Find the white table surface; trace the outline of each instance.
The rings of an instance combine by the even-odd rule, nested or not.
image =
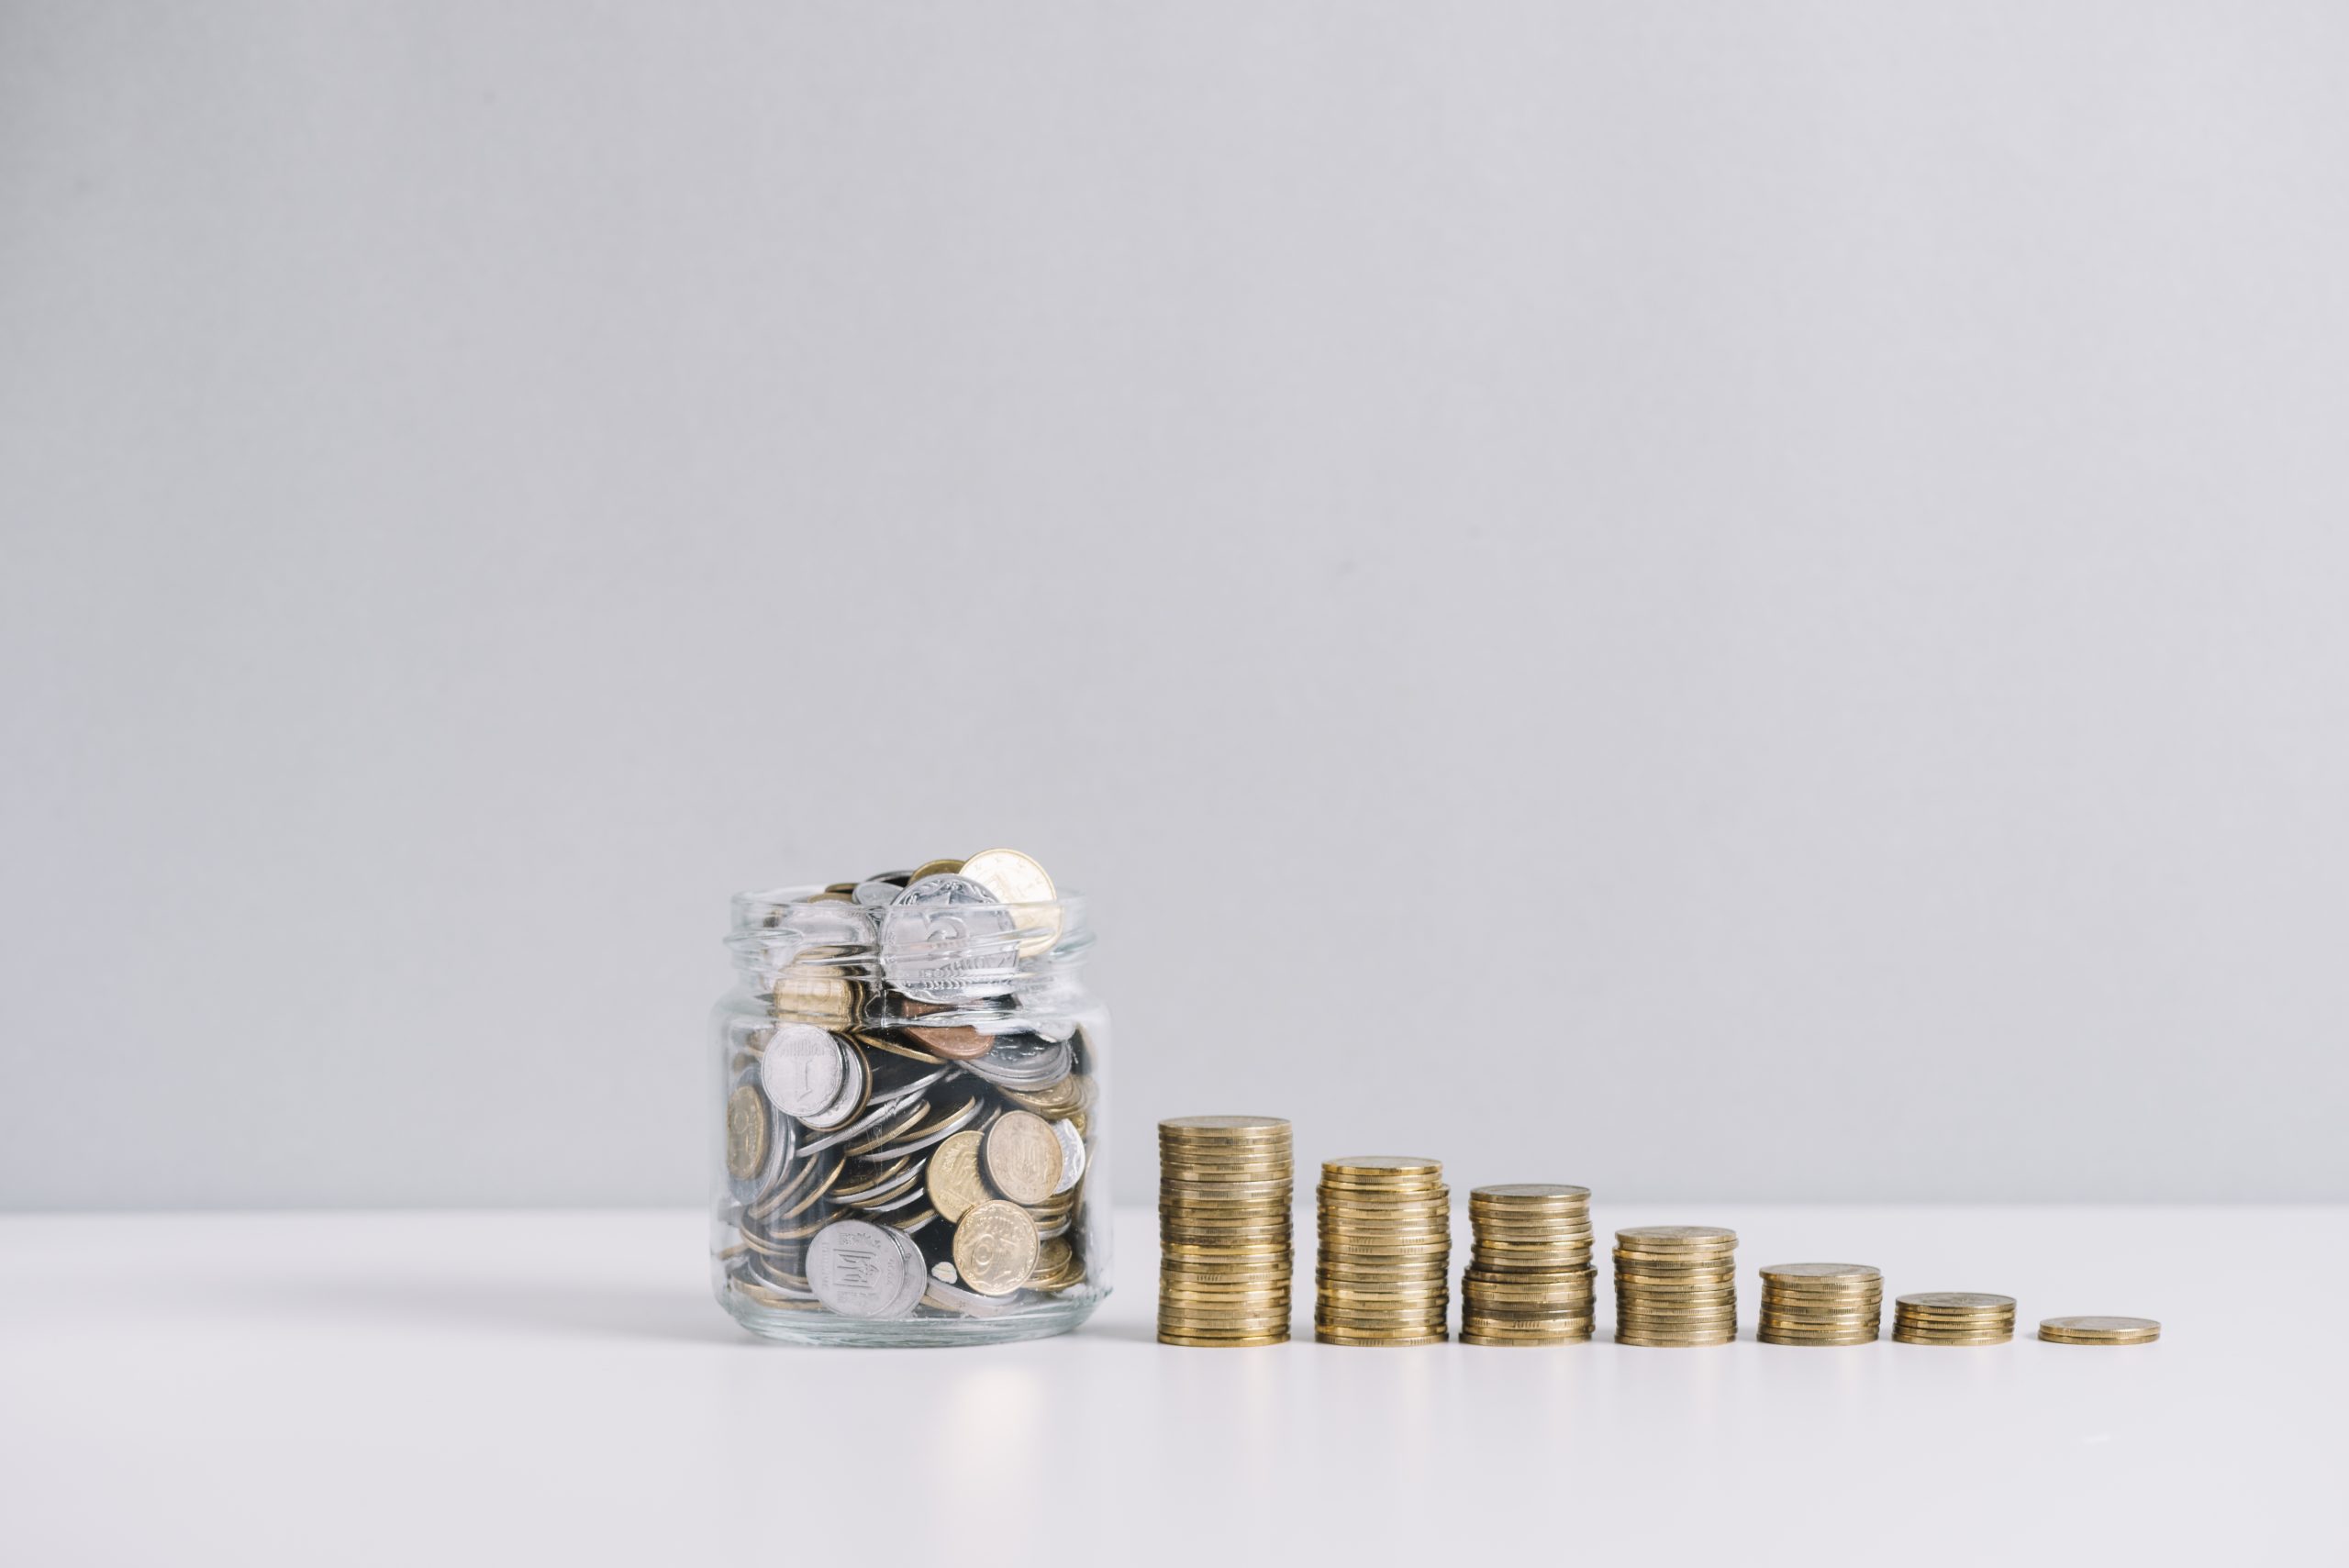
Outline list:
[[[2349,1209],[1638,1208],[1599,1204],[1599,1227],[1684,1220],[1737,1227],[1746,1338],[1724,1349],[1333,1349],[1303,1342],[1246,1352],[1175,1350],[1152,1343],[1153,1236],[1148,1212],[1120,1215],[1120,1292],[1075,1336],[1008,1347],[907,1351],[809,1351],[753,1341],[707,1298],[699,1217],[685,1212],[0,1218],[0,1562],[760,1563],[1403,1562],[1511,1552],[1535,1561],[1787,1562],[2332,1562],[2349,1560],[2349,1362],[2340,1314],[2349,1284]],[[1932,1289],[1999,1290],[2020,1298],[2022,1337],[2001,1348],[1782,1349],[1750,1339],[1757,1264],[1822,1257],[1879,1264],[1890,1293]],[[2165,1337],[2145,1349],[2059,1348],[2027,1338],[2040,1317],[2079,1312],[2159,1317]]]

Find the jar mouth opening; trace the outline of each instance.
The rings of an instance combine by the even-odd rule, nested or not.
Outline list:
[[[830,893],[821,884],[797,884],[770,889],[735,893],[729,901],[736,930],[754,929],[769,923],[769,916],[843,908],[868,909],[877,913],[890,907],[889,904],[858,905]],[[1089,897],[1080,890],[1063,889],[1054,899],[1028,901],[999,900],[1000,906],[1024,919],[1029,915],[1046,916],[1055,912],[1081,919],[1089,908]]]
[[[939,910],[892,904],[860,905],[817,885],[795,885],[734,895],[727,944],[739,966],[765,988],[781,971],[823,970],[870,980],[885,977],[905,989],[915,973],[951,992],[958,975],[974,990],[1029,989],[1051,973],[1081,962],[1094,942],[1085,895],[1067,891],[1050,900],[1005,901]]]

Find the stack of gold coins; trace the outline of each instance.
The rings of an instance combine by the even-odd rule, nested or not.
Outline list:
[[[1326,1161],[1319,1191],[1319,1249],[1317,1284],[1316,1339],[1324,1343],[1396,1346],[1441,1342],[1448,1336],[1450,1210],[1440,1162],[1419,1157],[1364,1156]]]
[[[1789,1263],[1762,1268],[1763,1292],[1757,1338],[1763,1342],[1791,1345],[1849,1345],[1871,1343],[1879,1336],[1882,1293],[1881,1273],[1874,1266],[1842,1263]]]
[[[1478,1187],[1469,1194],[1474,1252],[1462,1282],[1462,1341],[1480,1345],[1557,1344],[1588,1340],[1592,1331],[1595,1274],[1587,1187],[1546,1184],[1520,1184]]]
[[[1737,1335],[1734,1275],[1735,1231],[1705,1226],[1649,1226],[1618,1230],[1614,1253],[1618,1343],[1656,1347],[1718,1345],[1731,1342]]]
[[[2016,1319],[2016,1299],[2005,1296],[1969,1292],[1936,1292],[1908,1295],[1897,1298],[1893,1340],[1906,1344],[1976,1345],[2002,1343],[2011,1340]]]
[[[2154,1342],[2160,1337],[2160,1324],[2154,1319],[2123,1317],[2090,1316],[2054,1318],[2041,1321],[2038,1338],[2046,1342],[2079,1345],[2135,1345]]]
[[[1160,1225],[1162,1255],[1158,1327],[1159,1342],[1185,1346],[1248,1346],[1283,1343],[1289,1335],[1294,1170],[1290,1123],[1283,1118],[1200,1115],[1161,1121],[1159,1129],[1161,1158]]]

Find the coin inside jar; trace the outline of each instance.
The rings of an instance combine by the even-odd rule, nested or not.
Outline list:
[[[984,885],[1006,905],[1031,906],[1019,911],[1019,955],[1032,958],[1051,951],[1060,934],[1063,920],[1054,904],[1058,894],[1050,876],[1040,863],[1019,851],[999,848],[982,851],[963,862],[959,873]]]
[[[786,1114],[804,1118],[823,1112],[838,1099],[848,1080],[850,1054],[841,1041],[826,1030],[811,1024],[788,1024],[775,1029],[760,1058],[760,1084],[770,1102]]]
[[[764,1166],[768,1148],[770,1112],[766,1098],[757,1085],[746,1083],[738,1085],[729,1095],[726,1115],[726,1164],[729,1176],[738,1183],[756,1177]]]
[[[994,1044],[994,1037],[967,1025],[954,1026],[909,1025],[903,1028],[902,1032],[939,1056],[951,1060],[967,1061],[986,1055]]]
[[[964,1285],[981,1296],[1000,1296],[1017,1290],[1032,1276],[1041,1246],[1033,1219],[1017,1204],[991,1198],[970,1207],[956,1226],[952,1245],[952,1260]]]
[[[929,1158],[926,1177],[927,1192],[938,1214],[950,1224],[958,1222],[966,1211],[988,1196],[980,1170],[980,1156],[984,1135],[976,1130],[963,1130],[943,1140]]]
[[[998,1118],[986,1134],[983,1151],[985,1174],[996,1190],[1017,1204],[1039,1205],[1053,1195],[1063,1171],[1063,1145],[1045,1120],[1030,1112],[1016,1109]]]
[[[818,1232],[807,1249],[807,1283],[818,1300],[829,1309],[843,1316],[863,1318],[900,1318],[911,1313],[929,1284],[918,1246],[900,1232],[867,1220],[835,1221]]]

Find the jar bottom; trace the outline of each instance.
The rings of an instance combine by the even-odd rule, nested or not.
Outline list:
[[[1108,1294],[1106,1289],[1080,1296],[1073,1293],[1012,1308],[996,1317],[942,1316],[889,1319],[858,1319],[819,1311],[773,1307],[722,1289],[718,1294],[718,1302],[744,1329],[763,1339],[802,1345],[854,1348],[928,1348],[1000,1343],[1038,1339],[1066,1333],[1085,1322]]]

